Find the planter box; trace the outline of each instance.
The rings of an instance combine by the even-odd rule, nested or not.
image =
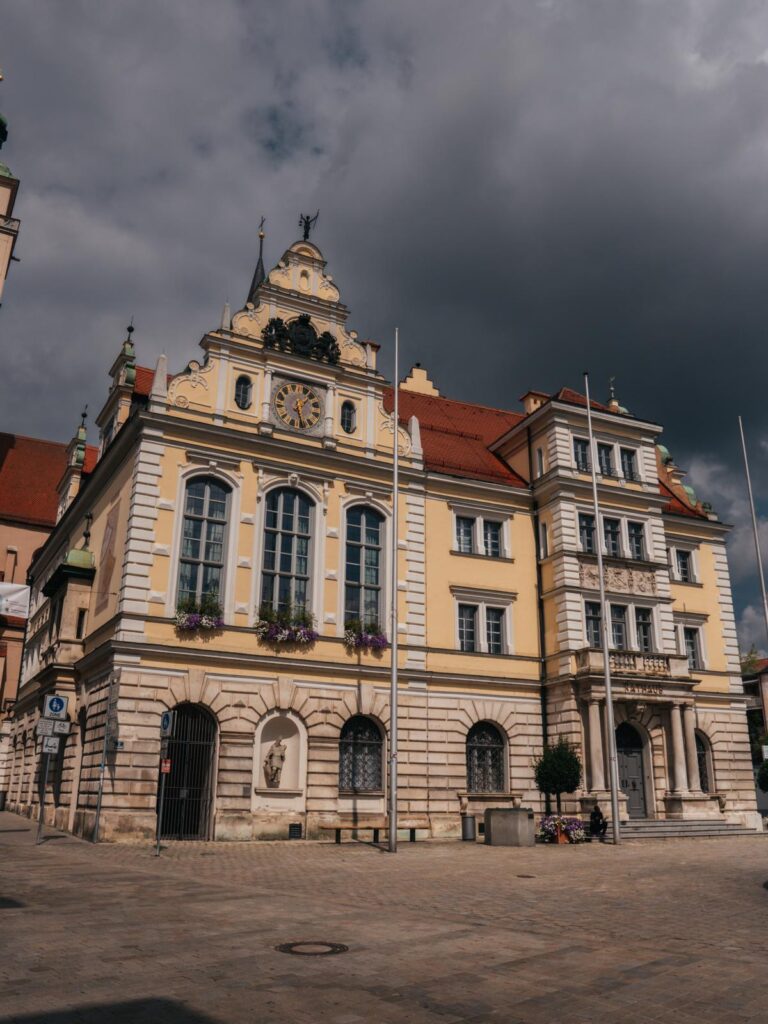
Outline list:
[[[486,845],[521,846],[534,846],[535,840],[534,810],[527,808],[497,809],[487,808],[484,815],[484,836]]]

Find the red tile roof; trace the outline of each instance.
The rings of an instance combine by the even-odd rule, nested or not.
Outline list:
[[[564,387],[550,397],[554,401],[559,401],[577,405],[586,408],[586,396],[568,387]],[[609,412],[609,407],[592,399],[590,399],[590,408],[600,411]]]
[[[0,519],[51,527],[55,524],[58,501],[57,486],[66,466],[66,445],[12,434],[0,433]]]
[[[448,475],[502,483],[515,487],[527,487],[527,482],[497,456],[488,450],[488,446],[522,420],[523,414],[426,395],[400,389],[400,421],[405,426],[413,414],[419,421],[425,468]],[[387,388],[384,394],[384,407],[388,413],[393,410],[393,389]]]
[[[707,517],[706,513],[686,503],[665,483],[660,478],[659,483],[659,490],[661,494],[669,499],[663,510],[666,513],[676,514],[699,519]]]
[[[149,368],[136,365],[136,377],[135,378],[134,393],[140,395],[149,396],[151,390],[154,377],[154,370]]]

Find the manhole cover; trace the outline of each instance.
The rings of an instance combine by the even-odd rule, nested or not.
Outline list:
[[[535,876],[528,874],[519,874],[515,877],[526,879],[533,879],[537,876]]]
[[[301,942],[285,943],[274,947],[278,951],[295,955],[308,956],[321,956],[338,954],[348,951],[348,946],[338,943],[332,943],[320,941],[305,941]]]
[[[25,904],[15,899],[4,897],[0,897],[0,909],[11,909],[22,908]]]

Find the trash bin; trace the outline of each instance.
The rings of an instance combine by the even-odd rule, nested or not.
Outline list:
[[[476,820],[473,814],[461,814],[461,835],[462,841],[476,841]]]

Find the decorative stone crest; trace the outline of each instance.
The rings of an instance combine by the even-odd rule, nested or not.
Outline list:
[[[654,595],[656,591],[656,582],[654,573],[646,570],[639,570],[615,566],[607,566],[605,570],[605,577],[606,587],[609,591],[647,596]],[[597,565],[589,563],[580,563],[580,585],[586,589],[599,589],[599,577]]]
[[[261,333],[265,349],[277,348],[278,350],[320,360],[325,360],[333,365],[339,362],[340,350],[334,337],[326,331],[319,335],[312,324],[309,314],[300,314],[296,320],[287,325],[281,317],[272,317]]]

